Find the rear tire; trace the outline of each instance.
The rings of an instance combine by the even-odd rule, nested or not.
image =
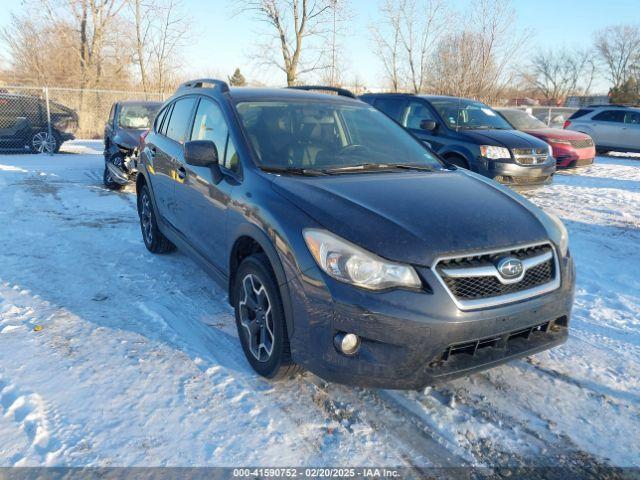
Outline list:
[[[175,246],[165,237],[159,229],[157,223],[149,189],[145,183],[139,192],[137,201],[138,211],[143,239],[146,247],[151,253],[160,254],[167,253],[174,250]]]
[[[267,378],[278,379],[290,376],[302,370],[292,360],[286,322],[278,285],[266,255],[262,253],[249,256],[241,263],[235,276],[232,295],[235,300],[235,315],[239,338],[246,357],[251,366],[258,374]]]
[[[32,153],[56,153],[60,150],[61,142],[57,133],[52,130],[50,135],[48,127],[45,129],[37,129],[31,136],[29,142],[29,147]]]

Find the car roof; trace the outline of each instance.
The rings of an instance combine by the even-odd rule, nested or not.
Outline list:
[[[459,100],[482,103],[481,101],[469,98],[452,96],[446,95],[424,94],[416,94],[404,92],[384,92],[380,93],[367,93],[362,95],[362,97],[382,97],[386,96],[391,97],[395,96],[404,97],[419,98],[429,100],[445,99],[454,101]]]
[[[328,102],[360,104],[364,102],[359,100],[336,94],[320,93],[314,91],[302,90],[291,88],[278,88],[232,87],[228,91],[232,99],[237,102],[243,101],[260,100],[312,100]]]

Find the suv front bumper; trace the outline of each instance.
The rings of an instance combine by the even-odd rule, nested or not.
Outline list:
[[[503,184],[516,185],[534,185],[550,183],[556,171],[556,160],[552,158],[546,162],[538,165],[521,165],[514,162],[504,162],[482,159],[481,164],[485,171],[479,172]]]
[[[484,369],[561,344],[566,340],[574,293],[574,267],[571,257],[560,259],[562,285],[550,293],[515,303],[474,311],[460,311],[429,269],[419,269],[419,273],[432,288],[432,293],[401,290],[373,293],[334,281],[318,271],[307,272],[290,282],[295,322],[291,343],[294,360],[326,380],[376,388],[415,389]],[[338,352],[334,345],[334,336],[340,332],[357,334],[362,340],[357,355],[350,357]]]

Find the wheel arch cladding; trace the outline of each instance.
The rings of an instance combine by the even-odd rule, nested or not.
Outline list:
[[[234,307],[235,301],[233,287],[237,270],[242,261],[249,256],[256,253],[263,253],[267,256],[271,269],[275,276],[277,284],[279,288],[286,321],[287,332],[290,338],[294,330],[292,304],[286,275],[278,254],[273,244],[266,234],[253,225],[243,225],[237,234],[230,252],[229,259],[229,276],[228,293],[229,303]]]

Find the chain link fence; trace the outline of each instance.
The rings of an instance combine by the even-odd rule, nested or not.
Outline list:
[[[112,106],[116,102],[130,100],[165,101],[165,94],[127,91],[46,87],[0,86],[0,147],[11,150],[53,153],[58,150],[63,142],[72,138],[93,139],[101,138]]]
[[[512,109],[516,109],[524,111],[535,117],[547,126],[551,128],[563,128],[564,123],[572,114],[578,110],[577,108],[567,107],[537,106],[513,105],[500,105],[500,106],[493,107],[499,110],[507,108]]]

